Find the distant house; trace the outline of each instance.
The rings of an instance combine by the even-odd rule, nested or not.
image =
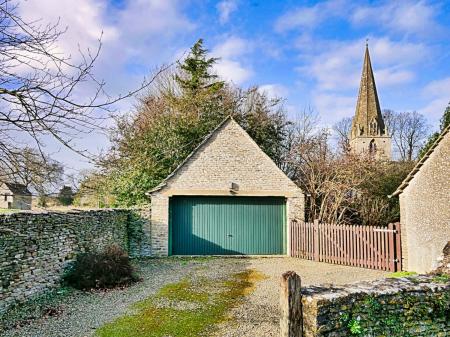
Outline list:
[[[423,273],[435,269],[438,265],[438,259],[450,238],[450,125],[443,130],[439,137],[398,188],[392,195],[399,195],[402,230],[402,254],[404,258],[404,269]]]
[[[0,182],[0,208],[13,209],[30,210],[32,201],[32,195],[26,186],[22,184],[14,183]]]

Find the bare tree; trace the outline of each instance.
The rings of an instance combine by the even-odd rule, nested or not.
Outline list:
[[[350,117],[345,117],[333,125],[333,129],[337,135],[338,139],[338,145],[340,149],[343,153],[348,153],[350,150],[350,135],[352,123],[352,118]]]
[[[0,176],[0,180],[8,179],[20,162],[21,146],[18,138],[28,143],[32,140],[44,160],[43,137],[50,137],[67,147],[87,157],[87,152],[74,148],[73,140],[81,134],[91,132],[97,128],[102,120],[108,117],[114,103],[126,97],[133,95],[153,81],[154,77],[150,81],[146,81],[135,91],[113,98],[104,91],[104,82],[96,79],[93,74],[94,64],[98,57],[101,47],[101,39],[96,50],[80,51],[79,61],[58,52],[57,42],[65,31],[59,27],[59,23],[45,24],[40,21],[25,21],[18,14],[17,5],[7,0],[0,0]],[[83,90],[89,90],[92,94],[87,96]]]
[[[428,134],[429,128],[423,115],[415,111],[413,112],[403,112],[399,113],[389,110],[384,112],[387,120],[387,124],[390,131],[396,152],[397,152],[401,160],[406,161],[414,160],[417,156],[418,151],[421,147]]]
[[[42,157],[42,155],[35,150],[27,147],[26,146],[10,165],[12,166],[13,170],[8,173],[8,180],[27,186],[33,193],[38,195],[40,205],[45,206],[47,197],[58,189],[60,183],[62,182],[64,170],[62,164],[46,156]]]
[[[284,131],[282,146],[282,151],[278,165],[291,179],[296,180],[299,174],[298,167],[298,161],[300,158],[298,154],[298,150],[304,144],[316,136],[320,129],[318,128],[319,118],[316,112],[310,107],[308,107],[297,113],[294,119],[290,120]]]

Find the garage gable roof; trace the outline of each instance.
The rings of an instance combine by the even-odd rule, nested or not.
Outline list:
[[[448,136],[450,128],[449,124],[441,133],[436,140],[421,159],[419,160],[412,170],[393,194],[388,197],[391,197],[396,196],[402,193],[407,186],[408,186],[410,181],[413,179],[417,172],[419,172],[421,168],[434,151],[444,137]]]
[[[191,158],[205,146],[206,146],[213,137],[215,135],[225,128],[229,123],[234,123],[240,130],[245,137],[254,145],[256,150],[258,150],[273,164],[273,168],[277,170],[291,183],[295,185],[285,174],[273,161],[259,146],[241,126],[234,119],[230,114],[211,132],[206,136],[203,140],[170,174],[157,186],[148,192],[147,191],[147,195],[160,190],[165,187],[170,180],[189,162]]]

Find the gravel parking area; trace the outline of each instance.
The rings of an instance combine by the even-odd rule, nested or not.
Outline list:
[[[219,272],[224,279],[229,275],[249,269],[254,269],[264,274],[267,278],[257,282],[255,289],[242,303],[230,312],[231,319],[219,326],[217,336],[278,336],[278,321],[279,285],[280,275],[287,270],[294,270],[301,276],[303,285],[329,283],[340,284],[383,277],[386,273],[377,271],[319,263],[291,258],[196,258],[192,259],[176,258],[143,260],[138,263],[143,281],[125,289],[88,293],[77,292],[67,297],[61,305],[61,314],[31,321],[28,325],[13,329],[2,334],[3,337],[71,337],[92,336],[95,329],[119,316],[130,313],[130,305],[157,293],[165,285],[177,282],[187,277],[192,278],[216,278]]]
[[[284,272],[292,270],[301,276],[302,286],[324,284],[343,284],[376,279],[386,277],[388,273],[380,271],[322,263],[293,258],[284,258],[262,258],[250,259],[247,268],[255,269],[266,275],[266,279],[259,282],[254,292],[248,296],[242,305],[235,308],[230,314],[231,320],[225,323],[220,327],[216,336],[221,337],[279,336],[279,332],[278,328],[279,322],[278,310],[279,300],[279,284],[281,276]]]

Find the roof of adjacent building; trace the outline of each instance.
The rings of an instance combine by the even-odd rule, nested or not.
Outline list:
[[[363,126],[367,135],[371,121],[375,120],[382,134],[385,132],[385,127],[381,112],[372,66],[369,52],[368,43],[366,46],[364,60],[356,108],[352,126],[353,129],[355,129],[359,126]],[[352,134],[356,135],[359,133],[353,132],[358,130],[351,130]]]
[[[440,134],[433,144],[432,145],[424,155],[417,163],[412,170],[393,194],[388,197],[392,197],[401,194],[404,190],[409,184],[409,182],[413,179],[417,172],[419,172],[421,168],[431,155],[434,151],[437,146],[438,146],[442,139],[449,136],[450,125],[448,125]]]
[[[31,193],[25,185],[17,183],[3,182],[14,195],[31,195]]]

